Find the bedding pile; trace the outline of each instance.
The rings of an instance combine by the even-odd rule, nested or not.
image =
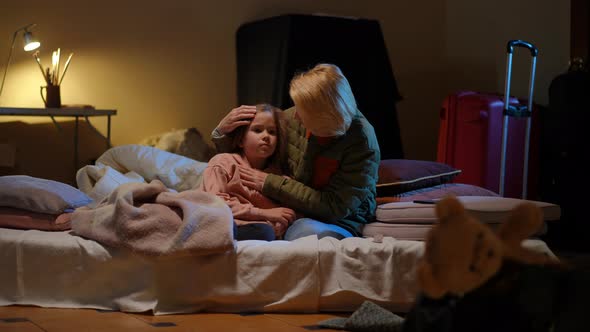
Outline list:
[[[336,239],[328,237],[319,239],[314,235],[292,241],[234,241],[232,212],[219,197],[192,189],[200,183],[201,175],[207,164],[147,146],[126,145],[109,149],[94,164],[81,168],[77,174],[78,189],[61,184],[46,186],[42,179],[25,179],[43,191],[34,195],[21,190],[4,190],[0,208],[46,214],[54,218],[65,215],[71,218],[72,230],[55,229],[51,232],[29,229],[0,228],[0,305],[30,305],[65,308],[90,308],[159,314],[210,312],[297,312],[354,311],[367,300],[393,311],[407,311],[416,297],[415,267],[423,254],[424,244],[393,230],[411,223],[387,222],[408,220],[406,203],[381,204],[377,213],[378,222],[366,225],[363,238]],[[495,194],[472,186],[448,183],[457,172],[436,164],[424,168],[429,174],[416,173],[415,162],[390,162],[386,164],[389,177],[381,186],[394,196],[384,198],[391,202],[410,201],[422,198],[439,198],[448,193],[487,196],[502,199]],[[543,241],[530,239],[523,244],[531,249],[553,255]],[[417,207],[432,218],[432,205]],[[421,237],[429,229],[421,228]]]

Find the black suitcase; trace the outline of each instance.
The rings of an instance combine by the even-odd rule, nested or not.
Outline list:
[[[556,77],[551,83],[549,89],[549,107],[544,114],[542,122],[541,165],[540,169],[541,175],[540,187],[541,199],[561,206],[562,213],[561,220],[549,225],[549,240],[554,242],[556,246],[566,249],[588,251],[590,247],[588,237],[590,230],[588,195],[585,191],[590,188],[590,178],[588,174],[588,167],[585,163],[589,156],[588,123],[590,123],[590,73],[577,63],[576,67]]]
[[[331,63],[339,66],[349,81],[356,99],[359,109],[374,127],[381,151],[381,159],[403,159],[403,152],[396,108],[396,103],[401,99],[390,63],[379,22],[375,20],[315,15],[294,15],[278,16],[243,24],[236,32],[237,78],[238,104],[251,104],[267,102],[283,109],[291,108],[292,102],[288,94],[290,82],[296,72],[310,69],[319,63]]]

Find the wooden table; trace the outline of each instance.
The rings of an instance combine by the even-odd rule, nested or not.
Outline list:
[[[78,122],[80,117],[84,117],[89,126],[98,134],[102,136],[98,130],[89,122],[89,117],[107,116],[107,126],[106,145],[108,150],[111,146],[111,117],[117,114],[117,110],[102,110],[90,108],[20,108],[0,107],[0,116],[45,116],[50,117],[53,122],[58,129],[61,130],[59,123],[55,120],[55,117],[71,117],[75,118],[74,142],[74,170],[78,170]]]

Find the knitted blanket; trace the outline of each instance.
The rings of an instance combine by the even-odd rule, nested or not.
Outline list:
[[[149,183],[125,183],[120,186],[94,208],[84,207],[76,209],[72,215],[72,229],[76,234],[96,241],[104,245],[129,249],[140,254],[150,256],[177,256],[200,255],[225,252],[229,250],[236,250],[233,238],[233,217],[230,209],[222,200],[214,195],[197,190],[189,190],[178,193],[169,191],[160,180],[154,180]]]

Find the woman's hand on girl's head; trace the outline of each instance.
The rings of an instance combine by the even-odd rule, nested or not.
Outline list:
[[[262,192],[263,187],[268,173],[252,168],[238,166],[238,170],[243,184],[248,188]]]
[[[223,135],[227,134],[231,132],[237,128],[244,125],[248,125],[256,115],[256,106],[243,105],[238,107],[231,110],[220,122],[217,127],[218,132]]]

